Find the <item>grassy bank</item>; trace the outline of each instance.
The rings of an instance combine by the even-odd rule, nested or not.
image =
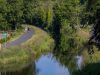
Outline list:
[[[99,71],[100,65],[100,50],[95,46],[93,46],[94,54],[90,55],[88,52],[88,49],[86,48],[84,48],[82,53],[83,57],[84,63],[83,62],[84,65],[82,69],[83,70],[77,71],[72,75],[100,75],[100,69]],[[88,38],[90,37],[89,32],[90,31],[86,29],[85,28],[83,32],[83,30],[78,33],[81,40],[84,42],[87,42]],[[85,32],[84,33],[84,31],[85,31]],[[80,32],[81,32],[81,33],[80,34]],[[87,34],[88,34],[88,35],[87,36]],[[82,40],[82,39],[83,39],[84,40]],[[84,45],[83,44],[83,46],[84,46]]]
[[[84,51],[82,51],[83,58],[84,56],[84,63],[87,64],[91,63],[95,63],[98,62],[96,63],[100,62],[100,52],[99,52],[97,47],[95,46],[93,46],[93,49],[95,53],[91,55],[88,53],[88,50],[84,44],[85,43],[89,40],[90,34],[90,29],[88,28],[84,28],[80,29],[77,33],[77,37],[80,44],[80,48]],[[82,48],[83,48],[84,49],[82,49]]]
[[[6,37],[7,38],[0,39],[0,44],[4,44],[6,42],[13,41],[17,39],[23,34],[24,34],[24,28],[26,27],[22,26],[20,26],[22,27],[18,29],[15,31],[16,30],[9,31],[11,30],[5,31],[3,32],[7,32],[10,36]]]
[[[8,70],[12,70],[16,69],[14,70],[20,69],[26,66],[30,63],[33,63],[31,62],[35,60],[33,59],[36,59],[41,53],[50,51],[52,50],[54,46],[54,42],[52,38],[44,31],[39,28],[38,28],[34,26],[28,26],[33,29],[34,33],[32,37],[27,41],[23,43],[19,46],[8,48],[10,49],[5,49],[4,47],[4,49],[0,51],[0,70],[6,70],[4,69]]]

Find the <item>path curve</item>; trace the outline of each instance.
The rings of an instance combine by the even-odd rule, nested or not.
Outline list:
[[[30,39],[33,35],[34,33],[33,29],[30,29],[21,36],[17,39],[11,42],[7,42],[6,45],[6,47],[4,44],[4,47],[8,48],[11,47],[19,45]]]

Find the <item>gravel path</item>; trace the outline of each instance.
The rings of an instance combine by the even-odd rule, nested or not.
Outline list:
[[[6,43],[6,47],[4,44],[4,47],[9,48],[10,47],[19,45],[30,39],[33,35],[34,33],[32,29],[31,29],[26,32],[20,37],[14,41]]]

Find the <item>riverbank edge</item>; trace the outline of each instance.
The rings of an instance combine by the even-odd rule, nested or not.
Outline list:
[[[31,62],[35,60],[34,59],[38,58],[41,53],[45,53],[50,51],[53,50],[54,46],[54,41],[48,34],[48,33],[37,27],[30,25],[28,25],[28,27],[33,29],[34,33],[32,37],[30,38],[32,39],[30,39],[18,46],[13,47],[9,48],[4,48],[4,49],[0,51],[0,71],[8,70],[6,71],[14,70],[18,70],[25,67],[27,65],[31,63],[33,63]]]

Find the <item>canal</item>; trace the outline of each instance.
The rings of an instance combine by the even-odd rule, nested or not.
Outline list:
[[[52,53],[47,53],[49,54],[44,54],[39,57],[38,59],[33,62],[33,64],[31,64],[25,68],[21,70],[17,71],[12,71],[6,72],[6,69],[5,72],[0,72],[0,75],[72,75],[73,71],[76,70],[80,70],[81,68],[82,63],[81,65],[82,61],[82,56],[74,56],[72,60],[70,57],[70,60],[67,60],[67,54],[66,57],[62,56],[61,57],[57,56],[59,57],[56,56]]]

